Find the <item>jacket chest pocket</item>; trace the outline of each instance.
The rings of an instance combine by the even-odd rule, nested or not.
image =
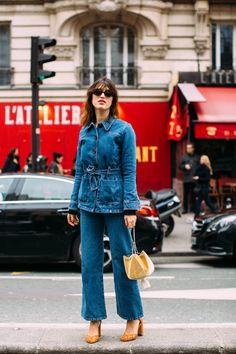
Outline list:
[[[123,195],[122,180],[117,177],[113,176],[109,177],[110,178],[103,177],[100,179],[99,188],[99,193],[98,198],[100,202],[105,204],[110,203],[110,204],[117,205],[121,203],[123,199]]]

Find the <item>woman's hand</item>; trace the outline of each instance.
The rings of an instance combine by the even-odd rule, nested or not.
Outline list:
[[[137,217],[136,215],[124,215],[124,218],[126,227],[130,228],[134,227],[136,223]]]
[[[198,180],[199,178],[199,176],[194,176],[193,178],[194,180]]]
[[[77,215],[71,214],[68,213],[67,216],[67,220],[69,224],[70,225],[74,227],[75,226],[79,224],[79,219]]]

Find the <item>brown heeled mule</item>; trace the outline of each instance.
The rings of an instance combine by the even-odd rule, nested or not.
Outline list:
[[[139,336],[143,336],[144,334],[144,327],[143,318],[140,318],[139,320],[139,324],[138,328],[137,333],[124,333],[120,338],[120,340],[125,342],[134,340]]]
[[[91,344],[95,343],[99,341],[101,336],[101,319],[98,327],[98,335],[86,335],[85,339],[87,343]]]

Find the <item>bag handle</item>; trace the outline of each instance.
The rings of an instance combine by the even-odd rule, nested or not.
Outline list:
[[[131,230],[132,246],[132,254],[138,254],[138,251],[136,243],[135,231],[135,227],[134,226]],[[132,230],[133,232],[133,238],[132,235]]]

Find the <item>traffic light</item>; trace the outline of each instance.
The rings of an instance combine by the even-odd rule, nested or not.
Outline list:
[[[53,71],[43,70],[43,64],[49,62],[54,61],[56,60],[56,56],[51,54],[45,54],[44,52],[44,48],[46,48],[51,47],[56,45],[56,40],[51,38],[45,37],[31,37],[31,83],[34,84],[42,84],[44,79],[51,78],[49,77],[53,77],[57,74]]]

